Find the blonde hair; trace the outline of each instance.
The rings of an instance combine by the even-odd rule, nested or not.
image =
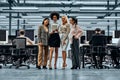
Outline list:
[[[64,17],[66,21],[65,23],[66,23],[70,22],[68,21],[68,17],[66,16],[62,16],[62,19]],[[63,25],[63,22],[62,23]]]

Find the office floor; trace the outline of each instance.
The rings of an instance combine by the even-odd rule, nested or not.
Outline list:
[[[10,69],[6,67],[3,67],[3,69],[0,69],[0,80],[120,80],[120,70],[116,69],[100,69],[102,70],[94,69],[86,69],[88,68],[77,70],[70,70],[71,64],[71,60],[69,59],[67,59],[67,63],[68,65],[66,69],[64,70],[61,69],[61,66],[62,60],[60,57],[58,60],[58,65],[57,63],[58,69],[56,70],[50,70],[46,69],[48,70],[42,70],[44,69],[40,70],[36,69],[35,66],[31,65],[31,68],[29,69],[25,69],[27,68],[23,67],[19,69],[13,69],[15,68]]]

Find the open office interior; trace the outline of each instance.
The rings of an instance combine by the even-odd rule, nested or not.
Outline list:
[[[0,0],[0,80],[36,80],[97,80],[119,80],[120,78],[120,46],[116,46],[118,44],[120,45],[120,0]],[[41,57],[42,60],[46,59],[47,62],[43,62],[43,66],[39,66],[39,58],[40,60],[39,54],[41,50],[39,45],[43,42],[40,41],[46,42],[46,40],[42,38],[46,37],[47,29],[43,28],[45,29],[46,32],[42,31],[40,32],[41,28],[40,28],[42,24],[44,28],[44,25],[45,22],[48,18],[50,28],[52,23],[53,25],[53,20],[51,17],[51,13],[53,12],[57,12],[55,13],[59,14],[59,19],[57,20],[57,24],[59,24],[58,29],[58,30],[52,32],[59,34],[60,38],[60,46],[58,49],[58,56],[57,63],[55,63],[56,55],[56,48],[53,52],[52,60],[50,64],[50,60],[51,50],[52,49],[49,44],[50,44],[49,39],[48,40],[48,45],[50,46],[47,46],[48,50],[47,50],[46,50],[46,46],[44,46],[44,51],[42,51],[42,53],[46,53],[46,51],[48,52],[48,56],[46,57],[45,58],[46,54],[43,54],[42,59]],[[67,24],[68,24],[70,28],[69,34],[72,31],[72,24],[71,19],[75,22],[73,18],[77,21],[76,25],[78,25],[78,29],[80,29],[82,32],[81,36],[79,36],[79,52],[79,56],[77,61],[79,61],[79,66],[75,67],[74,65],[73,58],[73,53],[76,51],[72,51],[73,46],[71,47],[72,42],[71,44],[69,37],[72,35],[68,34],[66,38],[64,39],[66,40],[68,39],[68,42],[61,39],[61,34],[65,31],[61,32],[61,26],[64,28],[63,23],[64,25],[64,18],[66,18]],[[92,38],[96,31],[96,29],[100,29],[101,33],[103,34],[106,41],[106,45],[101,47],[104,48],[105,54],[102,61],[102,68],[95,65],[95,64],[92,52],[94,52],[94,47],[97,49],[96,53],[100,54],[100,52],[104,50],[100,48],[101,46],[97,47],[90,44]],[[22,30],[24,30],[25,37],[21,41],[17,40],[21,34]],[[23,63],[28,66],[27,67],[23,66],[22,67],[18,67],[18,66]],[[96,54],[95,59],[96,57],[99,65],[99,56],[101,55],[97,55]],[[49,33],[50,29],[48,29],[48,38],[53,33]],[[16,41],[20,42],[23,40],[19,47]],[[31,43],[33,44],[31,45],[27,45],[27,41]],[[64,51],[64,46],[62,46],[62,43],[66,45]],[[67,57],[65,62],[64,59],[65,55]],[[64,33],[67,34],[67,28],[65,28],[66,32]],[[21,44],[22,46],[22,50],[20,49]],[[42,37],[38,35],[43,34]],[[66,55],[64,54],[65,52],[66,50]],[[56,28],[56,26],[52,27]],[[71,37],[74,38],[75,36]],[[79,32],[77,29],[76,32],[78,31]],[[24,45],[24,50],[23,48]],[[20,59],[20,64],[19,62]],[[75,68],[73,69],[70,68]]]

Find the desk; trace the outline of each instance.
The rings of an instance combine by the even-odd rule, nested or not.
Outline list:
[[[12,49],[13,48],[15,48],[15,46],[11,44],[7,44],[1,45],[0,43],[0,51],[1,51],[0,55],[8,56],[9,54],[11,57]],[[37,59],[38,49],[38,45],[36,44],[34,45],[26,45],[26,49],[28,50],[32,50],[32,54],[34,54],[35,57],[36,55],[36,62],[37,64]],[[30,54],[30,56],[34,56],[33,55]]]
[[[90,47],[90,45],[88,44],[81,44],[80,46],[80,50],[82,54],[82,68],[86,67],[85,66],[84,56],[85,56],[87,49],[91,48]],[[111,49],[111,48],[115,47],[115,46],[111,44],[107,44],[106,47],[107,49]]]

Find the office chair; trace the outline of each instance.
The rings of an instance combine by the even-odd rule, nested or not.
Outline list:
[[[91,67],[95,68],[100,69],[100,60],[100,56],[103,56],[104,59],[104,57],[107,53],[107,50],[105,46],[90,46],[90,53],[92,58],[91,62],[92,62],[90,66],[88,66],[89,70]],[[96,67],[95,63],[93,59],[93,56],[94,54],[97,61],[97,65]],[[108,68],[109,70],[109,66],[105,65],[102,64],[101,66],[104,68]],[[102,62],[103,64],[103,59]],[[98,67],[98,65],[99,65],[99,66]]]
[[[2,63],[3,62],[2,57],[2,49],[0,49],[0,63]],[[2,65],[0,65],[0,70],[2,67]]]
[[[29,70],[30,66],[22,63],[26,61],[25,59],[28,58],[29,55],[27,54],[26,43],[26,38],[16,38],[13,42],[13,46],[15,46],[15,49],[14,47],[12,53],[13,61],[13,65],[10,66],[11,69],[12,66],[16,66],[16,69],[20,67],[25,66],[26,66]]]
[[[112,58],[113,66],[113,67],[118,68],[114,66],[117,65],[117,66],[120,65],[119,61],[120,63],[120,47],[113,46],[112,48],[111,46],[111,56],[113,59]],[[120,67],[120,66],[118,67],[119,69]],[[114,62],[114,60],[115,60],[115,61]]]
[[[36,62],[38,51],[38,46],[34,45],[36,46],[32,45],[28,45],[30,46],[27,46],[28,52],[30,55],[30,59],[29,57],[28,63],[32,63],[34,66],[36,63]]]
[[[10,61],[11,57],[11,52],[10,48],[12,48],[10,46],[2,45],[0,45],[0,63],[4,64],[3,65],[3,66],[7,66],[8,62],[9,64],[11,60]]]

